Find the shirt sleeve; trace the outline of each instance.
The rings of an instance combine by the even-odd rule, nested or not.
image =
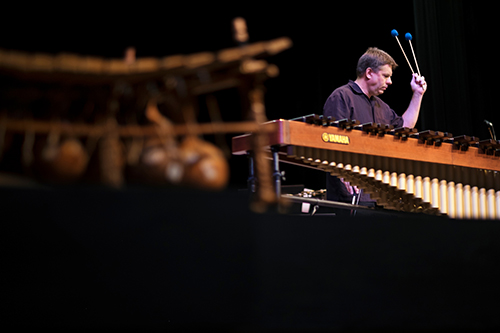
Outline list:
[[[402,127],[403,127],[404,121],[404,120],[401,116],[397,115],[395,111],[391,109],[392,113],[392,119],[390,123],[391,126],[392,124],[395,128]]]
[[[346,118],[350,119],[351,115],[349,114],[351,113],[343,95],[335,90],[327,99],[324,105],[323,111],[323,115],[327,117],[329,116],[334,118],[337,120]]]
[[[376,98],[375,117],[375,122],[387,124],[392,125],[396,128],[403,126],[404,122],[403,118],[398,115],[389,105],[384,102],[379,98]]]

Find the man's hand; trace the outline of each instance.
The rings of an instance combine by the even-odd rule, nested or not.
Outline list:
[[[345,185],[347,190],[351,195],[358,194],[360,191],[360,189],[356,186],[350,184],[350,182],[345,181],[344,178],[340,178],[341,182]]]
[[[423,95],[427,89],[427,84],[425,80],[424,76],[419,76],[419,75],[415,73],[412,75],[412,79],[410,84],[413,92],[420,95]]]
[[[403,127],[414,128],[417,121],[420,110],[421,102],[424,94],[427,89],[427,84],[424,77],[417,74],[413,74],[411,82],[411,87],[413,91],[413,95],[408,108],[402,116],[404,122]]]

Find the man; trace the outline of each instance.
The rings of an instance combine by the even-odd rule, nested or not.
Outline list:
[[[427,84],[424,77],[414,73],[410,84],[413,94],[409,106],[402,116],[398,116],[388,105],[379,98],[392,83],[391,77],[397,65],[393,58],[385,52],[377,48],[370,48],[359,58],[356,70],[357,77],[355,81],[350,80],[347,84],[336,89],[328,98],[324,106],[323,112],[324,116],[331,116],[338,120],[347,118],[365,123],[369,122],[394,125],[394,127],[406,127],[413,128],[417,121],[423,96],[427,88]],[[341,179],[327,174],[327,200],[351,202],[353,193],[357,190]],[[361,204],[374,205],[368,194],[362,194],[360,198]]]

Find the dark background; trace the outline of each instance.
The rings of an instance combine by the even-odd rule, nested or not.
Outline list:
[[[398,30],[400,40],[414,68],[414,62],[409,44],[403,37],[407,31],[413,35],[413,44],[421,72],[427,79],[429,87],[424,99],[417,128],[450,132],[455,135],[472,135],[486,140],[490,135],[483,120],[487,119],[495,124],[500,120],[496,108],[494,68],[495,60],[494,44],[490,38],[494,33],[491,3],[478,1],[386,1],[376,5],[369,1],[288,4],[283,6],[266,2],[244,2],[227,5],[180,3],[161,4],[146,2],[115,6],[100,4],[50,7],[45,5],[30,5],[28,10],[22,7],[3,11],[0,26],[2,33],[0,48],[52,53],[69,52],[115,58],[121,57],[128,46],[136,47],[138,57],[160,57],[175,54],[188,54],[206,51],[216,51],[234,46],[231,31],[231,20],[239,15],[246,19],[251,42],[264,41],[286,36],[294,42],[292,48],[266,60],[279,66],[280,76],[267,81],[266,107],[268,119],[291,118],[313,113],[321,114],[324,101],[335,88],[355,78],[355,66],[360,55],[370,46],[376,46],[390,53],[400,66],[393,75],[393,86],[381,97],[400,115],[405,111],[412,94],[409,86],[411,72],[395,39],[390,34],[392,29]],[[324,188],[324,173],[283,165],[287,178],[284,184],[303,184],[314,189]],[[223,119],[232,120],[240,118],[242,112],[232,95],[221,93],[218,97]],[[230,157],[232,175],[231,186],[244,188],[246,181],[246,160],[242,157]]]
[[[132,188],[125,191],[90,187],[58,188],[1,188],[0,193],[3,283],[1,309],[7,325],[17,328],[48,328],[66,331],[102,329],[113,330],[205,331],[211,328],[220,331],[337,331],[344,332],[473,330],[499,328],[498,309],[500,268],[499,229],[498,221],[455,221],[444,218],[405,214],[347,217],[258,214],[249,210],[247,194],[232,189],[216,193],[182,190]],[[492,1],[439,1],[331,2],[322,4],[311,2],[277,4],[250,2],[220,5],[136,2],[111,6],[85,3],[6,6],[0,13],[0,47],[35,52],[71,52],[119,59],[127,46],[135,46],[140,57],[215,51],[233,46],[230,25],[236,15],[246,18],[252,43],[287,36],[294,42],[294,47],[267,60],[280,68],[280,76],[267,82],[266,102],[268,119],[289,118],[322,111],[322,105],[332,90],[354,78],[357,59],[371,45],[391,53],[401,67],[394,72],[393,85],[382,97],[401,115],[411,98],[410,81],[411,73],[390,30],[412,33],[420,69],[429,82],[417,127],[489,138],[483,119],[497,123],[494,38]],[[323,172],[283,166],[288,175],[285,184],[302,183],[314,189],[323,188]],[[246,158],[232,157],[232,187],[246,186]],[[237,119],[242,114],[230,93],[221,93],[219,102],[225,119]],[[408,42],[400,39],[409,55]]]

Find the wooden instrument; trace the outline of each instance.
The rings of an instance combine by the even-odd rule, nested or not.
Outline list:
[[[22,52],[0,49],[0,99],[2,106],[0,113],[0,173],[7,167],[43,181],[58,182],[95,181],[114,187],[122,187],[127,180],[157,184],[198,187],[208,189],[223,189],[229,180],[229,169],[224,151],[217,146],[201,139],[202,134],[215,134],[220,142],[224,142],[221,134],[258,131],[260,123],[267,121],[265,117],[263,81],[279,75],[278,67],[262,59],[277,54],[291,47],[293,42],[287,37],[249,44],[244,19],[236,18],[235,24],[238,46],[214,52],[203,52],[187,55],[172,55],[160,58],[135,58],[135,49],[128,48],[123,59],[109,59],[65,53],[56,55]],[[234,88],[244,107],[245,121],[224,122],[214,93]],[[198,106],[204,100],[210,122],[198,123]],[[12,167],[6,156],[17,158],[21,154],[22,167]],[[155,118],[146,113],[153,104],[157,110]],[[266,174],[261,169],[260,173],[263,184]],[[23,135],[22,144],[13,139]],[[39,149],[40,143],[46,142],[46,147]],[[272,185],[268,195],[273,198]]]
[[[455,137],[448,133],[433,131],[418,132],[414,129],[399,128],[378,124],[361,124],[348,120],[335,121],[318,116],[312,115],[296,120],[275,120],[262,124],[262,131],[267,133],[267,147],[272,147],[280,161],[320,169],[345,179],[352,184],[364,189],[378,204],[390,209],[446,215],[452,218],[493,219],[500,219],[500,142],[492,140],[480,140],[474,137],[463,136]],[[232,148],[233,155],[245,154],[251,150],[252,133],[233,137]]]

